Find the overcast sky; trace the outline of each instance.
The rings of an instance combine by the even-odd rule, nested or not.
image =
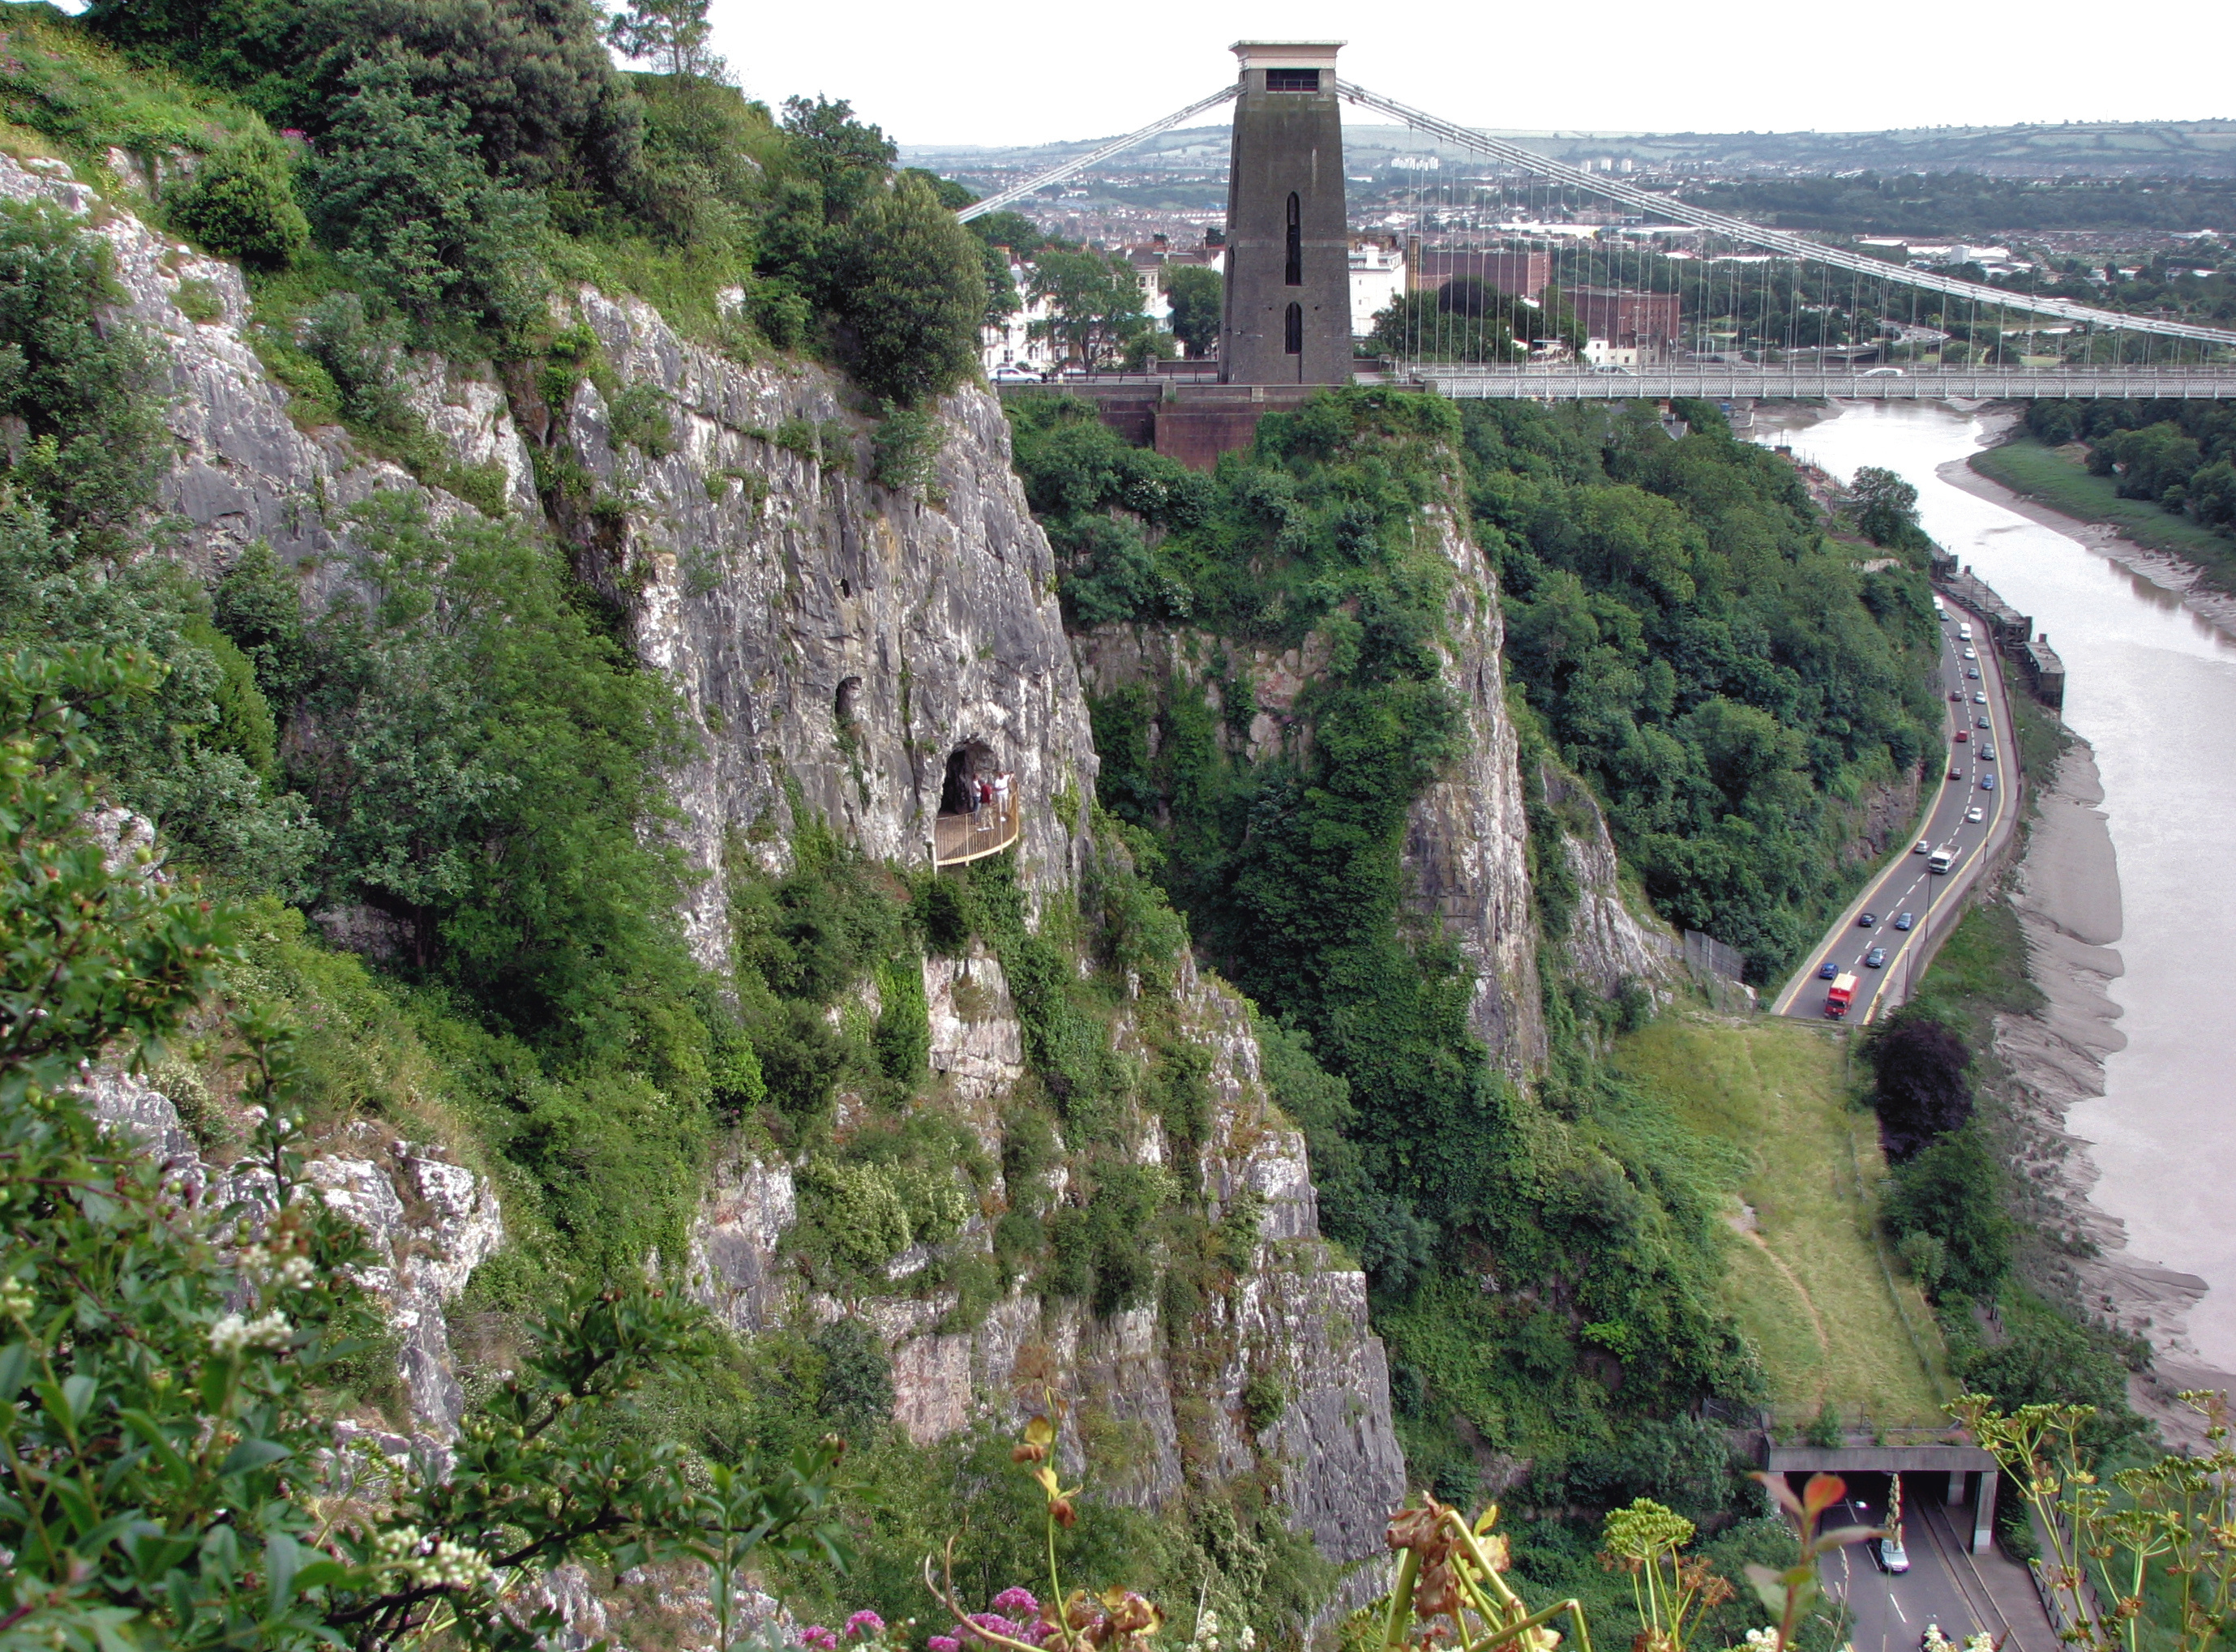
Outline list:
[[[795,92],[844,97],[902,144],[1016,144],[1117,134],[1188,104],[1234,78],[1229,44],[1239,37],[1344,39],[1346,78],[1444,117],[1479,127],[1661,131],[1836,130],[2087,120],[2200,119],[2236,115],[2228,65],[2236,30],[2225,0],[2176,0],[2128,14],[2073,0],[1994,9],[1941,0],[1884,0],[1871,5],[1703,6],[1695,0],[1603,0],[1586,5],[1403,4],[1298,0],[1279,5],[1215,0],[1127,5],[1014,0],[712,0],[718,47],[748,93],[773,103]]]

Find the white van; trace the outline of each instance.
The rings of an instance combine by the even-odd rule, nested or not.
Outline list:
[[[1935,850],[1929,858],[1929,872],[1936,875],[1947,874],[1950,869],[1954,857],[1954,850],[1944,848]]]
[[[1972,640],[1972,627],[1969,622],[1960,622],[1958,628],[1958,634],[1960,640],[1968,641]]]

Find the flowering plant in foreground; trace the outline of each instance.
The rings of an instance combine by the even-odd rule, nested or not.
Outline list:
[[[1007,1589],[995,1597],[990,1612],[970,1613],[956,1599],[951,1570],[953,1541],[949,1542],[944,1584],[933,1576],[932,1557],[925,1557],[924,1582],[954,1619],[957,1635],[931,1637],[930,1652],[975,1652],[975,1649],[1003,1648],[1010,1652],[1040,1652],[1046,1647],[1070,1652],[1148,1652],[1149,1639],[1164,1625],[1163,1609],[1136,1593],[1115,1586],[1094,1595],[1083,1590],[1064,1590],[1056,1557],[1056,1531],[1076,1524],[1079,1487],[1063,1488],[1052,1464],[1058,1405],[1052,1393],[1047,1394],[1045,1412],[1029,1419],[1023,1438],[1010,1453],[1043,1490],[1046,1505],[1044,1517],[1050,1596],[1042,1603],[1023,1588]]]

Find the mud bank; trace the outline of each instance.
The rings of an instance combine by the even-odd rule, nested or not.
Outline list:
[[[1938,467],[1936,474],[1947,483],[2076,541],[2089,550],[2171,594],[2225,635],[2236,639],[2236,597],[2205,584],[2201,569],[2173,553],[2143,547],[2121,536],[2115,528],[2066,515],[2010,489],[1973,469],[1969,459],[1952,460]],[[1993,438],[1989,447],[2003,440],[2016,420],[2013,415],[1998,422],[1983,421],[1984,433]]]
[[[2012,900],[2026,941],[2029,974],[2048,1001],[2036,1013],[1996,1018],[1996,1050],[2014,1082],[2009,1101],[2016,1131],[2015,1163],[2029,1214],[2049,1242],[2031,1267],[2043,1284],[2124,1332],[2147,1339],[2154,1352],[2154,1370],[2129,1379],[2130,1403],[2160,1426],[2170,1445],[2203,1445],[2200,1419],[2175,1397],[2186,1388],[2236,1388],[2236,1376],[2207,1365],[2189,1340],[2186,1318],[2207,1289],[2203,1278],[2157,1265],[2130,1252],[2125,1224],[2096,1207],[2089,1196],[2101,1175],[2086,1141],[2066,1128],[2071,1108],[2105,1093],[2105,1059],[2127,1045],[2108,986],[2125,972],[2116,944],[2123,927],[2118,869],[2093,749],[2076,738],[2037,796],[2025,852],[2014,875]]]

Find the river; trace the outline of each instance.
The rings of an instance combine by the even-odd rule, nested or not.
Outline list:
[[[1934,403],[1858,403],[1787,436],[1798,454],[1845,480],[1863,464],[1894,470],[1918,489],[1922,525],[2044,632],[2067,666],[2065,721],[2095,747],[2118,863],[2126,928],[2118,945],[2127,973],[2110,985],[2127,1045],[2107,1060],[2105,1097],[2073,1109],[2067,1128],[2088,1141],[2101,1174],[2093,1202],[2126,1224],[2134,1256],[2203,1277],[2209,1292],[2188,1316],[2189,1340],[2208,1364],[2236,1372],[2236,1022],[2226,978],[2236,961],[2236,880],[2228,865],[2236,818],[2236,646],[2167,592],[2064,534],[1941,480],[1938,468],[1975,452],[1990,436],[1984,418]]]

